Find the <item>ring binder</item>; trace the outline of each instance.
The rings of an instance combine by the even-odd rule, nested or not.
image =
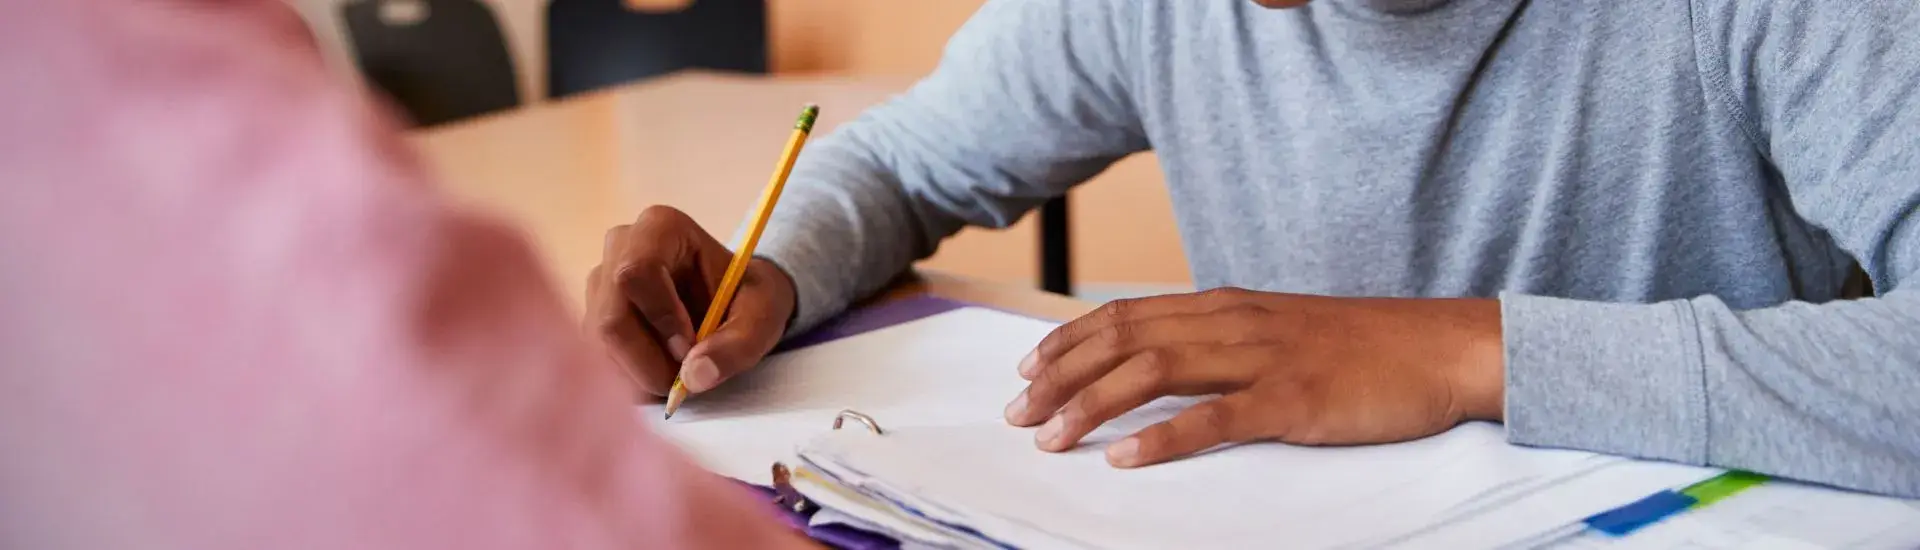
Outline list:
[[[851,418],[865,425],[869,431],[877,435],[884,435],[883,431],[875,420],[866,414],[857,412],[850,409],[846,409],[839,412],[832,425],[833,429],[837,430],[842,428],[843,422],[846,418]]]
[[[772,485],[775,493],[774,500],[776,504],[787,506],[791,511],[801,514],[809,514],[815,510],[816,506],[810,502],[791,485],[791,473],[783,463],[775,462],[772,466]]]
[[[817,505],[807,500],[792,484],[791,480],[793,473],[784,463],[776,462],[771,467],[771,476],[776,504],[785,505],[795,513],[808,514],[818,509]],[[862,424],[873,434],[884,435],[883,429],[871,416],[849,409],[842,409],[836,416],[832,424],[832,429],[837,430],[842,428],[846,419],[850,418]]]

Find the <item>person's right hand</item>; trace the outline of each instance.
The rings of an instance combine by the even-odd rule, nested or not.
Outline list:
[[[778,343],[797,304],[792,278],[769,261],[756,258],[751,262],[722,323],[708,339],[693,346],[696,331],[734,254],[685,214],[671,207],[655,206],[644,210],[633,224],[614,227],[607,232],[602,261],[588,275],[585,327],[605,342],[616,361],[636,384],[636,396],[662,397],[668,394],[676,374],[681,375],[690,394],[708,391],[734,375],[753,367]]]

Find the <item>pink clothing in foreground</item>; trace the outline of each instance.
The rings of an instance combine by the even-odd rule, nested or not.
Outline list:
[[[735,487],[698,469],[638,422],[618,373],[575,329],[523,240],[504,226],[448,208],[377,109],[323,68],[298,20],[274,0],[0,0],[0,259],[0,548],[316,548],[765,548],[802,543]]]

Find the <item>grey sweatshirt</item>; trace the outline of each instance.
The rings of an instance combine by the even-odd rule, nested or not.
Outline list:
[[[1725,467],[1879,493],[1920,497],[1920,288],[1920,144],[1920,4],[1903,0],[1701,0],[1602,2],[1546,0],[1321,0],[1301,10],[1266,10],[1243,0],[999,0],[990,2],[953,37],[938,68],[914,87],[818,140],[804,153],[759,250],[795,277],[800,303],[793,330],[805,329],[878,289],[965,225],[1002,227],[1129,154],[1152,150],[1160,160],[1197,286],[1350,296],[1498,297],[1503,310],[1507,431],[1511,442]],[[1855,260],[1869,273],[1878,298],[1838,299]]]

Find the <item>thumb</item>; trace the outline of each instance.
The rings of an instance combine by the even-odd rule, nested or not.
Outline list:
[[[765,284],[743,284],[729,307],[724,321],[710,336],[693,346],[681,368],[681,376],[689,392],[702,393],[716,387],[732,377],[753,367],[778,344],[787,324],[787,314],[792,309],[778,304],[778,295]]]

